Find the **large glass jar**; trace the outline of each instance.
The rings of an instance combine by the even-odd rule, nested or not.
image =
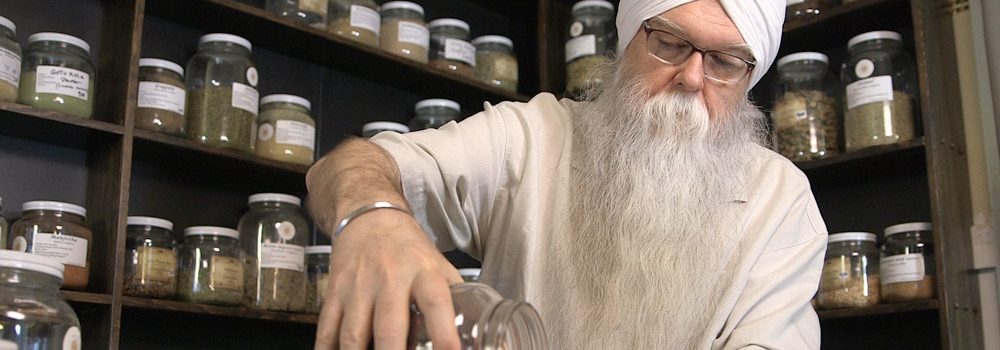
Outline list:
[[[330,245],[319,245],[306,247],[306,255],[308,279],[307,300],[307,311],[311,313],[318,313],[321,309],[326,291],[328,287],[330,272],[330,259],[332,248]]]
[[[314,160],[314,156],[316,135],[315,122],[310,115],[311,103],[302,97],[291,95],[277,94],[266,96],[260,100],[261,108],[258,123],[258,130],[256,150],[257,155],[264,158],[310,166]]]
[[[15,37],[16,27],[14,23],[5,17],[0,16],[0,101],[5,101],[12,102],[17,100],[18,96],[18,87],[20,79],[20,73],[22,61],[22,53],[21,48]]]
[[[451,286],[452,300],[456,315],[455,322],[461,341],[461,349],[514,349],[523,350],[548,349],[546,332],[542,321],[536,310],[529,303],[505,299],[488,285],[476,283],[464,283]],[[408,349],[432,349],[433,345],[426,330],[426,322],[417,308],[411,308],[410,327],[408,345]]]
[[[437,128],[457,119],[460,113],[460,107],[458,103],[454,101],[445,99],[426,99],[418,102],[415,106],[415,116],[410,122],[410,130],[417,131],[430,128]]]
[[[313,27],[321,28],[325,28],[326,24],[328,7],[328,0],[267,0],[265,4],[265,9],[282,17],[291,18]]]
[[[176,279],[177,256],[175,250],[176,242],[173,235],[173,222],[159,218],[138,216],[127,217],[124,286],[124,295],[154,298],[171,298],[176,290]]]
[[[518,66],[516,58],[513,51],[513,42],[508,38],[496,35],[489,35],[476,38],[472,42],[476,49],[476,77],[481,81],[492,86],[496,86],[505,90],[516,92],[518,83]]]
[[[819,306],[823,308],[837,308],[864,307],[878,304],[880,295],[879,290],[880,285],[879,274],[879,253],[877,245],[877,237],[874,233],[860,232],[830,234],[817,299]]]
[[[786,3],[786,21],[791,21],[804,20],[819,15],[835,5],[833,0],[788,0]]]
[[[259,78],[257,70],[250,56],[252,46],[248,40],[235,35],[215,33],[202,36],[199,41],[198,52],[188,61],[186,81],[188,92],[187,113],[187,137],[195,141],[207,145],[239,150],[250,153],[254,151],[259,98],[257,87]]]
[[[301,209],[301,199],[292,195],[273,193],[259,193],[249,196],[249,211],[244,214],[239,223],[239,230],[244,253],[245,289],[244,306],[265,310],[286,311],[305,311],[307,304],[306,294],[307,282],[305,267],[305,248],[308,244],[310,231],[309,226]]]
[[[81,118],[91,118],[93,110],[95,86],[95,68],[89,57],[90,47],[83,39],[60,33],[43,32],[29,35],[27,52],[23,58],[19,88],[19,102],[28,105],[43,109],[50,110]]]
[[[139,60],[137,108],[135,114],[135,127],[183,137],[185,129],[186,88],[183,76],[184,72],[180,65],[166,60],[151,58],[143,58]]]
[[[30,253],[53,259],[65,265],[63,286],[68,289],[81,290],[86,288],[89,280],[92,233],[86,221],[86,209],[80,206],[68,203],[49,201],[30,201],[22,205],[22,217],[11,226],[11,250]]]
[[[916,135],[916,112],[918,90],[914,60],[902,48],[901,37],[898,33],[887,31],[877,31],[861,34],[850,39],[848,46],[849,59],[841,67],[841,80],[846,86],[846,107],[844,123],[846,151],[850,152],[872,146],[902,142],[913,139]]]
[[[568,96],[575,98],[583,97],[587,90],[601,82],[600,78],[591,74],[596,67],[608,61],[616,49],[617,41],[617,36],[614,18],[614,6],[611,2],[603,0],[584,0],[576,3],[572,8],[572,20],[568,30],[568,38],[565,44],[565,60],[567,64],[566,81],[566,88]]]
[[[774,104],[771,115],[775,133],[775,145],[779,153],[794,161],[812,160],[839,153],[838,138],[840,125],[838,120],[836,95],[840,89],[837,80],[828,69],[828,59],[826,55],[815,52],[801,52],[785,56],[777,61],[778,79],[774,86]]]
[[[451,18],[443,18],[432,21],[428,24],[431,38],[430,57],[430,64],[435,67],[441,69],[471,78],[475,78],[476,52],[475,46],[469,42],[470,28],[468,24],[462,20]]]
[[[424,10],[420,5],[406,1],[393,1],[383,4],[380,9],[381,25],[379,44],[382,49],[393,54],[419,62],[428,63],[428,54],[430,42],[430,35],[424,19]]]
[[[365,123],[362,128],[362,136],[366,138],[372,137],[384,131],[391,131],[399,133],[406,133],[410,131],[409,127],[403,124],[394,122],[384,121]]]
[[[209,226],[194,226],[184,230],[184,241],[179,249],[178,264],[177,295],[180,300],[197,303],[224,305],[239,305],[244,295],[244,275],[242,261],[242,253],[239,243],[239,233],[233,229]]]
[[[373,0],[330,0],[328,30],[336,34],[376,48],[379,44],[380,27],[381,23],[378,7]]]
[[[0,339],[17,344],[12,349],[53,350],[82,350],[82,340],[79,321],[74,311],[59,293],[59,288],[63,281],[63,265],[55,260],[32,254],[0,250]]]
[[[934,298],[936,289],[935,278],[935,263],[932,232],[932,224],[928,222],[913,222],[891,226],[885,229],[885,242],[882,248],[881,255],[882,286],[881,293],[882,299],[887,302],[899,302]]]

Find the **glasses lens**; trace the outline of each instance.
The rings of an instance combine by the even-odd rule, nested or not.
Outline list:
[[[647,42],[647,47],[650,53],[661,60],[671,64],[679,64],[685,61],[692,51],[691,45],[686,41],[674,35],[665,32],[657,31],[650,32]]]
[[[749,69],[748,64],[738,57],[725,53],[713,51],[706,52],[704,65],[706,75],[719,80],[730,82],[737,80],[743,77]]]

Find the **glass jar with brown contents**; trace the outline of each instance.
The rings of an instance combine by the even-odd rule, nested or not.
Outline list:
[[[380,9],[381,27],[379,39],[379,44],[382,49],[393,54],[422,63],[427,63],[430,40],[430,35],[424,19],[424,10],[420,5],[406,1],[393,1],[384,3]]]
[[[245,289],[244,306],[265,310],[298,312],[307,310],[306,290],[307,278],[305,267],[305,250],[310,234],[309,226],[301,210],[301,200],[295,196],[277,193],[260,193],[249,196],[249,209],[240,220],[238,229],[240,233],[244,255]]]
[[[471,78],[475,78],[476,52],[475,46],[469,42],[470,28],[468,24],[462,20],[451,18],[445,18],[432,21],[428,24],[431,37],[430,64],[437,68]]]
[[[518,84],[518,63],[513,51],[513,43],[509,38],[496,35],[488,35],[476,38],[472,42],[476,48],[476,75],[479,80],[489,85],[498,87],[508,91],[516,92]]]
[[[135,127],[150,130],[177,136],[183,136],[185,129],[186,88],[183,78],[183,69],[180,65],[166,60],[151,58],[143,58],[139,60],[138,92]]]
[[[615,51],[617,43],[617,34],[614,18],[614,6],[611,2],[603,0],[582,0],[572,6],[572,21],[567,29],[567,39],[565,43],[566,81],[566,94],[573,98],[582,98],[590,88],[600,84],[602,78],[594,75],[595,69],[609,60],[609,56]]]
[[[343,37],[374,47],[378,47],[379,41],[380,29],[381,21],[377,6],[373,0],[329,0],[329,17],[328,30]]]
[[[935,263],[932,232],[932,224],[928,222],[914,222],[895,225],[886,228],[884,232],[886,240],[881,250],[881,269],[883,273],[881,296],[887,302],[899,302],[934,298],[936,294],[935,271]]]
[[[830,235],[817,298],[818,305],[823,308],[835,308],[864,307],[878,304],[880,295],[879,260],[876,234],[864,232],[845,232]]]
[[[152,217],[131,216],[127,217],[127,228],[124,287],[124,295],[154,298],[170,298],[174,295],[176,288],[176,267],[177,261],[175,249],[176,242],[172,234],[173,223],[167,220]]]
[[[23,216],[11,226],[11,250],[30,253],[53,259],[65,265],[64,282],[63,287],[67,289],[83,290],[87,287],[89,279],[91,246],[93,235],[86,221],[86,209],[77,205],[52,201],[30,201],[22,205]]]
[[[778,79],[774,86],[774,105],[771,116],[774,127],[774,142],[778,153],[794,161],[806,161],[839,154],[838,140],[840,125],[838,118],[838,104],[835,95],[840,89],[837,80],[828,69],[828,59],[825,54],[814,52],[801,52],[785,56],[777,61]]]

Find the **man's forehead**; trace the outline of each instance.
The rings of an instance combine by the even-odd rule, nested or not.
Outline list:
[[[690,40],[702,39],[698,33],[703,33],[706,28],[693,28],[678,23],[670,18],[672,10],[650,19],[650,25],[656,29],[664,29],[672,33],[680,35]],[[710,46],[709,48],[716,49],[735,50],[740,52],[746,54],[746,57],[753,57],[752,51],[737,31],[735,36],[731,36],[728,38],[724,38],[711,43],[701,42],[695,44]],[[703,24],[708,27],[719,24]]]

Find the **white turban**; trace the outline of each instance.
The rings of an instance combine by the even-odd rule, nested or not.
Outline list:
[[[757,62],[756,66],[751,75],[751,82],[748,89],[756,85],[770,67],[776,57],[780,42],[785,12],[786,0],[720,0],[723,7],[749,46]],[[621,0],[616,21],[618,32],[618,53],[621,54],[640,28],[642,22],[648,19],[659,15],[675,7],[694,1],[695,0]]]

